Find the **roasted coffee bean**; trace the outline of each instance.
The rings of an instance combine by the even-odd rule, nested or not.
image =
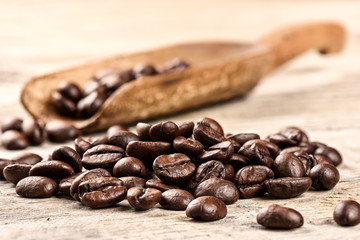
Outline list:
[[[175,71],[184,70],[189,67],[189,63],[184,60],[180,58],[175,58],[169,61],[170,62],[165,63],[165,69],[162,71],[167,72]]]
[[[22,124],[23,120],[19,118],[15,117],[6,117],[1,123],[1,132],[4,133],[6,131],[11,130],[22,131]]]
[[[123,157],[124,153],[124,152],[123,148],[117,146],[102,144],[94,147],[86,151],[83,156],[82,163],[84,168],[88,169],[103,168],[111,172],[115,164]]]
[[[186,138],[182,136],[177,136],[173,141],[173,146],[176,152],[185,154],[190,157],[194,157],[198,155],[203,152],[204,147],[200,142],[194,139],[188,138],[187,140]]]
[[[100,91],[95,91],[80,100],[77,105],[77,110],[80,116],[84,118],[87,118],[93,116],[101,107],[106,100],[107,98],[106,94]]]
[[[125,149],[129,142],[134,141],[140,141],[140,137],[139,137],[135,134],[129,131],[119,130],[121,131],[112,131],[111,134],[108,135],[108,143],[112,145],[118,146],[124,149]]]
[[[266,191],[267,192],[272,196],[278,198],[290,198],[298,196],[302,194],[308,190],[311,186],[312,182],[311,178],[307,177],[283,177],[285,178],[269,179],[264,182],[264,187]]]
[[[80,137],[79,137],[75,139],[74,142],[76,152],[81,156],[79,157],[82,157],[84,153],[88,150],[93,147],[91,143],[88,141]]]
[[[212,196],[204,196],[197,198],[190,202],[186,209],[186,213],[187,217],[193,218],[197,220],[209,221],[213,221],[218,220],[224,218],[227,214],[227,208],[224,202],[223,202],[217,198]]]
[[[275,144],[265,140],[259,139],[254,139],[246,142],[242,147],[242,148],[247,146],[251,148],[251,145],[261,145],[266,148],[268,149],[271,158],[274,159],[279,155],[280,151],[279,147]],[[239,152],[240,154],[240,151]]]
[[[223,152],[223,151],[219,149],[217,150],[204,151],[199,155],[197,156],[195,160],[194,160],[197,165],[213,160],[222,161],[220,162],[227,163],[228,161],[228,154],[225,153],[227,152]]]
[[[57,189],[57,185],[55,181],[53,179],[42,176],[29,176],[19,181],[16,186],[16,193],[21,196],[23,197],[32,198],[45,198],[50,197],[55,194],[55,193]]]
[[[170,143],[166,142],[154,142],[136,141],[132,141],[127,145],[126,152],[129,156],[135,157],[139,159],[144,163],[147,168],[151,169],[152,167],[153,162],[155,158],[161,155],[170,153],[171,145]]]
[[[141,140],[142,141],[150,141],[151,139],[150,133],[150,129],[152,125],[148,123],[144,123],[140,122],[138,124],[137,122],[136,129],[137,133]]]
[[[302,151],[300,152],[294,152],[294,155],[300,159],[304,167],[306,174],[306,176],[309,176],[310,174],[311,169],[316,165],[318,164],[317,161],[317,159],[312,155]]]
[[[166,122],[162,122],[152,125],[149,131],[151,139],[154,141],[158,141],[171,142],[178,136],[180,135],[180,131],[178,127],[174,122],[170,121],[164,121]]]
[[[235,174],[234,169],[232,166],[233,165],[227,164],[223,165],[225,166],[225,177],[224,179],[231,181],[233,180]]]
[[[18,131],[14,130],[8,130],[2,134],[1,137],[2,146],[7,149],[10,150],[18,150],[27,148],[29,146],[29,142],[25,135],[22,133]]]
[[[38,145],[42,143],[45,139],[46,137],[45,124],[40,120],[36,120],[32,118],[28,119],[25,119],[22,124],[22,131],[28,139],[32,145]]]
[[[81,99],[82,95],[82,93],[80,89],[76,84],[68,82],[61,82],[58,87],[58,90],[61,94],[75,103],[79,101]]]
[[[5,179],[3,174],[3,170],[6,166],[14,164],[15,162],[11,160],[5,159],[0,158],[0,180],[4,180]]]
[[[296,145],[298,145],[303,142],[308,142],[308,137],[306,133],[304,131],[297,127],[287,127],[283,129],[282,129],[279,133],[291,140],[295,141],[296,143]]]
[[[74,150],[72,148],[65,146],[64,146],[57,148],[52,154],[52,159],[55,160],[59,160],[69,164],[74,170],[76,172],[80,172],[82,169],[82,164],[80,155]]]
[[[242,155],[235,153],[231,156],[231,157],[228,163],[229,164],[233,166],[234,170],[234,172],[236,172],[240,169],[248,165],[249,165],[249,159],[246,157]]]
[[[259,224],[266,227],[270,228],[279,229],[288,229],[297,228],[302,226],[304,222],[302,215],[297,211],[291,208],[283,207],[276,204],[274,204],[260,210],[258,214],[256,219]]]
[[[64,116],[75,117],[77,112],[77,108],[76,103],[64,96],[58,91],[55,91],[51,93],[51,101],[52,105],[53,105],[58,113]]]
[[[158,190],[153,188],[147,188],[133,187],[128,190],[127,195],[127,199],[130,205],[136,209],[134,210],[147,210],[155,206],[156,204],[160,202],[162,195],[161,191]]]
[[[282,153],[286,153],[284,152],[290,153],[301,152],[305,152],[309,154],[312,154],[314,152],[315,148],[315,146],[307,142],[304,142],[299,145],[300,146],[295,146],[282,149],[281,152]]]
[[[108,144],[108,138],[105,134],[104,136],[100,136],[89,138],[88,141],[93,145],[91,146],[96,146],[102,144]]]
[[[221,142],[226,140],[226,138],[220,133],[212,128],[207,126],[203,124],[197,124],[194,129],[193,131],[193,135],[196,140],[200,142],[207,148]]]
[[[130,176],[135,176],[144,178],[146,175],[146,168],[144,164],[138,159],[134,157],[126,157],[121,159],[114,165],[113,172],[113,176],[117,177]]]
[[[137,64],[133,69],[134,74],[136,78],[141,78],[139,77],[155,75],[158,73],[156,69],[151,65],[147,64]]]
[[[194,122],[190,121],[188,122],[186,122],[182,123],[178,126],[180,131],[180,136],[182,136],[186,138],[190,138],[192,136],[193,130],[195,125]]]
[[[42,160],[42,157],[37,154],[29,152],[25,152],[15,156],[15,157],[12,158],[13,162],[19,164],[34,165]]]
[[[53,142],[64,142],[69,140],[74,139],[80,135],[80,130],[75,127],[71,124],[63,121],[53,120],[54,121],[49,121],[46,125],[46,130],[48,134],[48,139]]]
[[[202,164],[198,167],[193,175],[186,185],[186,189],[191,192],[202,182],[208,179],[216,177],[219,178],[225,179],[226,175],[226,172],[224,164],[219,161],[213,160]]]
[[[314,157],[316,160],[317,164],[326,163],[332,165],[334,165],[332,161],[326,157],[322,155],[314,155]]]
[[[99,82],[102,78],[112,74],[120,73],[119,72],[118,70],[110,69],[103,69],[98,71],[97,71],[95,75],[94,73],[93,80],[94,80]]]
[[[335,209],[334,210],[333,217],[336,223],[342,226],[354,226],[360,223],[360,204],[357,202],[353,200],[345,200],[336,205]]]
[[[306,175],[305,169],[303,164],[301,160],[298,157],[291,153],[281,153],[275,160],[272,167],[276,177],[305,177]]]
[[[74,174],[74,170],[73,169],[69,164],[62,161],[54,160],[50,160],[52,161],[46,161],[40,162],[36,164],[30,169],[29,174],[31,176],[43,176],[51,178],[55,180],[55,181],[59,181],[64,178],[73,174]]]
[[[145,182],[145,187],[148,188],[154,188],[161,191],[162,192],[172,189],[178,189],[179,187],[175,185],[169,185],[164,183],[159,179],[150,179]]]
[[[334,165],[335,166],[339,165],[342,161],[342,157],[338,151],[334,148],[326,146],[327,147],[318,147],[314,152],[314,154],[318,155],[322,155],[328,158]]]
[[[248,158],[249,160],[249,164],[252,165],[264,165],[270,168],[273,164],[273,160],[270,155],[270,152],[266,145],[260,142],[254,142],[254,140],[251,140],[247,142],[240,148],[239,153],[240,154]]]
[[[83,97],[85,97],[89,95],[94,92],[102,92],[100,93],[105,94],[106,90],[105,86],[103,86],[99,81],[95,81],[93,80],[88,82],[84,85],[82,93]]]
[[[225,162],[229,161],[234,152],[234,148],[233,144],[229,141],[225,141],[220,143],[219,143],[212,146],[208,148],[209,151],[216,150],[220,150],[223,154],[225,157]],[[216,160],[218,159],[214,159],[212,160]]]
[[[187,180],[192,176],[196,169],[195,163],[192,163],[190,158],[184,154],[180,153],[174,153],[176,154],[165,155],[161,155],[154,160],[153,165],[153,169],[155,173],[160,179],[166,183],[173,184],[178,184],[183,182]]]
[[[219,178],[211,178],[207,180],[200,183],[196,188],[194,192],[194,196],[197,198],[201,196],[213,196],[221,200],[226,204],[232,204],[236,202],[239,198],[239,191],[235,185],[235,184],[227,180]]]
[[[162,197],[160,203],[161,206],[166,209],[175,210],[185,210],[190,202],[194,200],[194,196],[190,193],[188,191],[180,189],[172,189],[166,191],[162,193]]]
[[[65,195],[71,197],[70,190],[71,186],[73,182],[79,175],[83,174],[83,172],[77,172],[79,173],[75,173],[75,174],[62,179],[59,183],[59,190]]]
[[[3,174],[5,179],[10,182],[15,184],[21,180],[22,179],[29,176],[29,172],[32,166],[31,165],[21,164],[13,164],[6,166],[3,170]]]
[[[333,188],[338,182],[340,178],[339,172],[335,166],[329,164],[323,163],[321,163],[312,168],[310,172],[310,176],[312,180],[312,187],[313,187],[318,190],[328,190]]]
[[[242,146],[245,142],[256,139],[260,139],[260,136],[258,134],[254,133],[240,133],[238,134],[232,135],[228,137],[228,138],[233,140],[237,142]]]
[[[130,131],[127,128],[121,125],[112,125],[112,126],[108,128],[107,132],[107,136],[114,135],[118,132],[121,131]]]
[[[123,83],[126,83],[136,79],[135,75],[132,69],[125,69],[127,70],[122,70],[120,73],[120,78]]]
[[[120,177],[119,179],[123,181],[124,186],[128,189],[132,188],[133,187],[145,187],[145,184],[146,180],[142,178],[133,176],[127,176],[125,177]]]
[[[70,190],[70,194],[75,200],[80,201],[78,190],[78,187],[80,183],[86,181],[90,179],[101,177],[111,177],[111,175],[107,170],[100,168],[96,169],[93,169],[89,171],[84,172],[74,179],[71,185]]]
[[[120,73],[120,72],[115,71],[111,73],[104,76],[100,79],[97,81],[101,82],[99,83],[105,87],[107,96],[109,96],[120,87],[125,83],[126,83],[125,79],[122,79]]]
[[[224,136],[224,132],[222,127],[216,120],[206,117],[204,118],[203,118],[199,120],[198,120],[197,124],[199,125],[203,125],[212,129],[219,133],[223,136]]]
[[[79,196],[81,203],[89,207],[94,208],[103,208],[111,206],[116,204],[126,198],[127,189],[123,186],[123,182],[119,179],[114,177],[101,177],[97,178],[91,179],[80,183],[78,188]]]
[[[262,196],[266,192],[263,185],[265,181],[269,179],[274,177],[273,171],[269,168],[265,166],[261,165],[255,165],[253,166],[247,166],[241,169],[235,174],[234,181],[239,190],[240,196],[242,198],[250,198]]]
[[[273,134],[267,137],[266,140],[275,144],[280,148],[283,149],[289,147],[295,146],[299,143],[298,142],[283,135],[278,133],[279,134]]]

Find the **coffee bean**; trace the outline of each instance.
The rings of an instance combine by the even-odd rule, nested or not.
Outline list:
[[[279,133],[277,134],[273,134],[267,137],[266,140],[275,144],[280,148],[283,149],[289,147],[295,146],[299,143],[297,141],[290,139],[287,137]]]
[[[296,197],[302,194],[308,190],[311,186],[312,182],[311,178],[307,177],[283,177],[285,178],[269,179],[264,182],[264,187],[266,191],[267,192],[272,196],[278,198],[289,198]]]
[[[152,125],[151,124],[139,122],[138,124],[137,122],[136,129],[137,133],[141,140],[142,141],[150,141],[151,139],[150,133],[150,129]]]
[[[126,83],[136,79],[135,75],[132,69],[125,69],[127,70],[122,70],[120,73],[120,78],[123,83]]]
[[[279,133],[291,140],[295,141],[296,145],[298,145],[303,142],[308,142],[308,137],[306,133],[304,131],[297,127],[287,127],[283,129],[279,132]]]
[[[241,198],[250,198],[262,196],[266,192],[263,185],[265,181],[269,179],[274,177],[273,171],[269,168],[265,166],[261,165],[255,165],[253,166],[247,166],[239,170],[236,174],[234,178],[234,182],[238,188]]]
[[[81,156],[79,157],[82,157],[84,153],[88,150],[93,147],[91,143],[88,141],[80,137],[79,137],[75,139],[74,142],[76,152]]]
[[[231,181],[233,180],[235,174],[234,169],[232,166],[233,165],[227,164],[223,165],[225,166],[225,177],[224,179]]]
[[[234,152],[234,148],[233,144],[229,141],[223,141],[223,142],[216,144],[208,148],[209,151],[216,150],[220,150],[222,154],[225,158],[225,161],[223,162],[228,162],[233,154]],[[216,160],[218,159],[214,159],[212,160]]]
[[[305,170],[306,176],[309,176],[310,174],[311,169],[316,165],[318,164],[317,161],[317,159],[312,155],[302,151],[300,152],[294,152],[294,155],[299,158],[303,165]]]
[[[82,163],[84,168],[88,169],[103,168],[111,172],[115,164],[122,158],[124,154],[124,150],[120,147],[109,145],[102,144],[97,146],[96,146],[86,151],[83,156]]]
[[[162,193],[162,197],[160,203],[161,206],[166,209],[175,210],[185,210],[190,202],[194,200],[194,196],[190,193],[188,191],[180,189],[172,189],[166,191]]]
[[[10,182],[15,184],[21,180],[22,179],[29,176],[29,172],[32,166],[31,165],[21,164],[13,164],[6,166],[3,170],[3,174],[5,179]]]
[[[227,160],[229,156],[227,153],[222,151],[223,150],[217,149],[219,150],[215,150],[205,151],[203,152],[199,155],[194,160],[197,165],[213,160],[222,161],[220,162],[226,163],[229,161]]]
[[[3,174],[3,170],[6,166],[14,164],[15,162],[11,160],[5,159],[0,158],[0,180],[5,180],[5,178]]]
[[[22,133],[18,131],[14,130],[6,130],[1,136],[1,142],[3,147],[9,150],[18,150],[27,148],[29,146],[29,142],[25,135]]]
[[[111,174],[107,171],[105,169],[99,168],[97,169],[93,169],[89,171],[84,172],[74,179],[71,185],[70,190],[70,194],[75,200],[80,201],[78,190],[78,187],[80,183],[86,181],[90,179],[101,177],[111,177]]]
[[[115,72],[115,71],[111,73],[104,76],[100,79],[97,81],[101,82],[99,83],[105,87],[107,96],[109,96],[120,87],[125,83],[126,83],[125,79],[122,79],[120,73],[121,72]]]
[[[314,157],[316,160],[317,164],[326,163],[332,165],[334,165],[332,161],[326,157],[322,155],[314,155]]]
[[[32,198],[45,198],[50,197],[55,194],[55,193],[57,189],[57,185],[55,181],[53,179],[42,176],[29,176],[19,181],[16,186],[16,193],[21,196],[23,197]]]
[[[182,136],[177,136],[173,141],[173,146],[176,152],[185,154],[190,157],[199,155],[203,151],[204,147],[200,142],[194,139],[188,138],[187,140],[186,138]]]
[[[272,168],[274,171],[276,177],[305,177],[306,175],[305,169],[303,164],[301,160],[293,154],[291,153],[281,153],[275,160],[273,164]]]
[[[72,167],[68,164],[62,161],[52,160],[50,161],[46,161],[40,162],[36,164],[30,169],[29,174],[31,176],[43,176],[54,179],[55,181],[59,181],[64,178],[73,174],[74,174],[74,171]]]
[[[248,165],[249,165],[249,159],[246,157],[242,155],[235,153],[231,156],[231,157],[228,163],[229,164],[234,167],[234,172],[236,172],[240,169]]]
[[[313,187],[318,190],[328,190],[333,188],[338,182],[340,178],[339,172],[335,166],[329,164],[323,163],[321,163],[312,168],[310,172],[310,176],[312,180],[312,187]]]
[[[221,142],[226,140],[226,138],[220,133],[216,130],[203,124],[197,124],[194,129],[193,131],[193,135],[196,140],[200,142],[207,148]]]
[[[171,145],[170,143],[166,142],[157,142],[159,141],[154,142],[136,141],[132,141],[127,145],[126,152],[129,156],[135,157],[139,159],[144,163],[147,168],[151,169],[155,158],[161,155],[170,153]]]
[[[103,208],[111,206],[116,204],[126,198],[127,189],[123,186],[123,182],[119,179],[114,177],[101,177],[97,178],[91,179],[81,182],[78,188],[79,196],[81,203],[89,207],[94,208]]]
[[[202,182],[208,179],[216,177],[219,178],[225,179],[226,175],[226,172],[224,164],[219,161],[213,160],[202,164],[198,167],[193,175],[186,185],[186,189],[191,192],[193,192],[196,187]]]
[[[335,166],[339,165],[342,161],[342,157],[338,151],[334,148],[326,146],[324,147],[318,147],[314,152],[314,154],[318,155],[322,155],[328,158]]]
[[[112,125],[112,126],[108,128],[107,132],[107,136],[114,135],[118,132],[121,131],[130,131],[127,128],[121,125]]]
[[[221,200],[226,204],[232,204],[236,202],[239,198],[239,191],[235,185],[231,182],[227,180],[219,178],[211,178],[209,179],[204,181],[199,184],[196,188],[194,192],[194,196],[197,198],[201,196],[213,196]]]
[[[197,124],[199,125],[203,125],[212,129],[219,133],[223,136],[224,136],[224,132],[222,127],[216,120],[206,117],[204,118],[203,118],[199,120],[198,120]]]
[[[83,174],[83,172],[79,172],[64,178],[59,182],[59,186],[58,186],[60,191],[65,195],[71,197],[70,190],[72,184],[75,179],[82,174]]]
[[[70,99],[64,96],[58,91],[55,91],[51,93],[51,102],[54,107],[58,113],[64,116],[67,116],[72,117],[76,116],[77,110],[76,103],[74,102]]]
[[[118,146],[124,149],[125,149],[129,142],[134,141],[139,141],[140,139],[137,135],[129,131],[121,130],[119,131],[112,131],[108,136],[108,143],[112,145]]]
[[[192,163],[190,158],[184,154],[180,153],[174,153],[176,154],[165,155],[161,155],[155,159],[153,165],[153,169],[156,174],[160,179],[166,183],[172,184],[176,184],[181,183],[189,179],[196,170],[195,164]]]
[[[333,217],[336,223],[342,226],[354,226],[360,223],[360,204],[357,202],[353,200],[346,200],[337,204],[334,210]]]
[[[46,138],[45,124],[40,120],[36,120],[32,118],[28,119],[25,119],[22,124],[22,131],[28,139],[32,145],[38,145],[42,143]]]
[[[6,117],[1,123],[1,132],[3,133],[9,130],[15,130],[21,132],[22,130],[22,124],[23,120],[19,118],[15,117]]]
[[[190,138],[192,136],[193,130],[195,125],[194,122],[190,121],[188,122],[186,122],[182,123],[178,126],[180,131],[180,136],[182,136],[186,138]]]
[[[92,144],[90,145],[95,146],[102,144],[108,144],[108,138],[105,134],[104,136],[100,136],[89,138],[88,137],[88,141]]]
[[[139,77],[155,75],[158,73],[156,69],[151,65],[147,64],[137,64],[133,69],[134,74],[136,78],[141,78]]]
[[[52,154],[52,159],[55,160],[59,160],[69,164],[74,170],[76,172],[80,172],[82,169],[82,164],[80,155],[74,150],[72,148],[65,146],[64,146],[57,148]]]
[[[135,176],[144,178],[146,174],[146,168],[144,164],[138,159],[134,157],[126,157],[121,159],[114,165],[113,172],[113,176],[117,177],[130,176]]]
[[[127,195],[127,199],[130,205],[136,209],[134,210],[147,210],[153,207],[158,203],[160,202],[162,194],[159,190],[152,188],[147,188],[133,187],[128,190]]]
[[[189,67],[189,63],[184,60],[180,58],[175,58],[169,61],[170,62],[165,63],[165,69],[162,71],[167,72],[168,72],[184,70]]]
[[[77,110],[80,116],[84,118],[87,118],[93,116],[101,107],[105,101],[106,101],[107,97],[105,93],[100,91],[95,91],[80,100],[77,105]]]
[[[158,141],[171,142],[178,136],[180,135],[180,131],[178,127],[174,122],[170,121],[164,121],[166,122],[162,122],[152,125],[149,131],[151,139],[154,141]]]
[[[187,217],[193,218],[197,220],[209,221],[213,221],[218,220],[224,218],[227,214],[227,208],[224,202],[223,202],[217,198],[212,196],[204,196],[197,198],[190,202],[186,209],[186,213]]]
[[[54,121],[49,121],[46,125],[46,130],[48,134],[48,139],[53,142],[64,142],[69,140],[74,139],[80,135],[80,130],[75,127],[71,124],[63,121],[53,120]]]
[[[101,92],[101,94],[105,94],[106,90],[105,86],[103,86],[99,81],[95,81],[93,80],[88,82],[84,85],[82,93],[83,97],[85,97],[89,95],[94,92]]]
[[[254,165],[264,165],[270,168],[273,164],[273,160],[270,155],[270,152],[266,145],[260,142],[255,142],[255,140],[251,140],[247,142],[240,148],[239,153],[240,154],[244,156],[248,159],[249,159],[249,164]]]
[[[233,135],[232,135],[227,138],[234,140],[240,144],[242,146],[245,142],[256,139],[260,139],[260,136],[258,134],[254,133],[241,133]]]
[[[180,188],[175,185],[169,185],[164,183],[159,179],[150,179],[145,182],[145,187],[148,188],[153,188],[158,190],[162,192],[164,192],[171,189],[176,189]]]
[[[82,95],[82,93],[80,89],[76,84],[68,82],[61,82],[58,87],[58,91],[65,97],[69,99],[73,102],[75,103],[79,101],[81,99]]]
[[[302,226],[304,222],[302,215],[297,211],[291,208],[283,207],[276,204],[274,204],[260,210],[258,214],[256,219],[259,224],[266,227],[270,228],[279,229],[288,229],[297,228]]]
[[[145,187],[145,184],[146,180],[142,178],[133,176],[126,176],[124,177],[120,177],[119,179],[123,181],[124,186],[128,189],[132,188],[133,187]]]

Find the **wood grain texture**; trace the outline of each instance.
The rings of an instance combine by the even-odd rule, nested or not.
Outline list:
[[[325,58],[310,52],[282,67],[261,81],[251,94],[246,97],[194,111],[185,112],[168,118],[176,122],[193,121],[205,116],[217,119],[223,126],[226,132],[258,132],[263,138],[287,125],[296,125],[305,129],[312,140],[323,141],[336,148],[343,154],[344,162],[339,167],[341,181],[332,191],[316,192],[310,191],[298,198],[281,200],[265,198],[242,200],[228,207],[228,216],[220,221],[204,223],[189,220],[183,212],[166,211],[158,207],[146,212],[134,212],[125,200],[116,207],[102,210],[91,210],[71,200],[57,197],[46,199],[24,199],[16,195],[12,184],[0,181],[0,239],[179,239],[183,238],[206,239],[360,239],[360,226],[346,228],[337,226],[332,219],[332,212],[337,202],[348,198],[360,201],[360,153],[359,149],[360,123],[360,39],[359,16],[360,2],[356,1],[258,1],[187,1],[173,2],[161,0],[121,2],[113,0],[97,1],[60,1],[51,3],[43,0],[29,1],[4,1],[0,3],[0,92],[0,121],[8,115],[24,117],[28,116],[19,103],[20,88],[29,78],[81,64],[91,60],[187,41],[210,39],[237,41],[247,41],[259,38],[264,33],[290,23],[317,20],[333,20],[344,24],[348,31],[348,41],[343,53]],[[305,226],[292,231],[273,231],[264,229],[256,223],[256,215],[259,209],[274,202],[297,209],[304,215]],[[26,150],[40,153],[45,157],[59,145],[46,143],[39,147],[32,147]],[[0,157],[10,157],[22,151],[9,152],[0,147]]]

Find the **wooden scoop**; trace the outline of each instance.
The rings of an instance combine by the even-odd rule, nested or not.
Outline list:
[[[193,43],[181,44],[150,51],[116,57],[86,64],[82,66],[31,79],[23,88],[21,96],[22,105],[35,117],[41,119],[46,122],[53,119],[60,119],[69,121],[86,133],[102,130],[114,124],[128,124],[191,109],[245,95],[256,85],[261,78],[282,64],[307,50],[314,48],[318,49],[320,53],[329,53],[341,51],[344,43],[345,31],[341,26],[333,23],[318,23],[285,28],[265,36],[255,43],[213,42]],[[159,65],[175,57],[179,57],[190,63],[191,67],[183,71],[161,74],[154,76],[143,77],[127,83],[122,86],[109,97],[98,112],[89,119],[81,120],[72,119],[59,115],[51,104],[50,97],[52,91],[56,90],[61,81],[73,82],[82,86],[94,76],[98,71],[105,69],[128,69],[139,63],[149,63],[155,65]]]

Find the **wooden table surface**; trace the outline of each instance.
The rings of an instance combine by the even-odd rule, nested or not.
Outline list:
[[[332,20],[341,23],[347,28],[348,38],[345,50],[341,54],[323,57],[311,51],[287,64],[262,80],[256,89],[244,99],[240,99],[177,115],[167,118],[179,123],[188,120],[194,121],[205,116],[217,119],[223,126],[226,132],[256,132],[265,137],[285,126],[294,125],[304,128],[312,140],[322,141],[338,149],[343,156],[344,162],[338,167],[342,178],[333,190],[320,192],[310,191],[297,198],[281,200],[262,198],[240,200],[229,206],[227,218],[213,222],[195,222],[186,217],[184,212],[166,211],[159,207],[143,212],[134,212],[125,200],[116,207],[100,210],[91,210],[72,200],[55,197],[47,199],[27,199],[16,196],[13,183],[0,182],[0,239],[143,239],[207,239],[360,239],[360,225],[346,228],[337,226],[332,219],[333,207],[340,201],[346,199],[360,200],[360,25],[360,1],[237,1],[233,0],[171,1],[162,0],[144,1],[117,1],[113,0],[93,1],[18,1],[2,0],[0,6],[0,121],[7,116],[28,117],[19,100],[21,86],[31,77],[122,53],[133,52],[185,41],[214,39],[253,41],[269,31],[288,24],[321,20]],[[303,214],[305,222],[303,227],[290,231],[267,230],[256,223],[256,215],[259,209],[272,203],[276,203],[295,208]],[[46,143],[39,147],[32,147],[25,150],[39,153],[44,157],[59,145]],[[23,151],[7,151],[0,146],[0,157],[9,158]]]

